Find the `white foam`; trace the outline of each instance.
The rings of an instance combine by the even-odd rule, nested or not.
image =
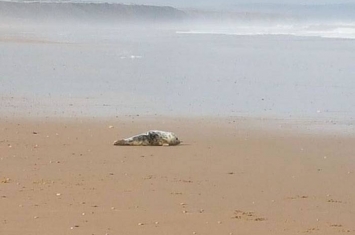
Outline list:
[[[304,37],[315,37],[330,38],[351,39],[355,39],[355,21],[354,23],[320,24],[299,24],[291,25],[293,24],[286,25],[288,24],[262,25],[236,25],[232,27],[225,28],[221,27],[214,27],[202,29],[197,28],[189,30],[183,31],[176,31],[177,34],[206,34],[229,35],[247,36],[268,35],[286,35]]]
[[[135,59],[139,59],[143,58],[143,56],[137,55],[132,55],[128,56],[121,56],[120,59],[130,59],[134,60]]]

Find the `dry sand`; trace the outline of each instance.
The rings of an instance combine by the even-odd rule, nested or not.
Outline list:
[[[0,234],[13,235],[42,235],[84,234],[88,235],[149,234],[305,234],[355,234],[355,137],[337,135],[297,134],[288,132],[251,129],[242,121],[231,122],[225,119],[171,119],[163,121],[139,118],[121,120],[87,119],[38,119],[34,120],[4,119],[0,120]],[[175,147],[118,147],[111,145],[115,139],[143,132],[150,129],[161,129],[175,132],[184,141],[182,145]]]

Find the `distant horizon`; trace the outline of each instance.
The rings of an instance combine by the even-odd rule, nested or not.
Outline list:
[[[183,1],[173,0],[118,0],[0,0],[4,2],[44,2],[42,3],[51,2],[64,3],[68,2],[81,3],[106,3],[115,4],[144,5],[167,6],[177,7],[181,6],[186,7],[203,7],[205,6],[210,7],[214,6],[241,5],[249,5],[270,6],[275,5],[280,6],[284,5],[299,6],[313,6],[336,5],[355,5],[354,0],[345,0],[340,2],[332,0],[322,0],[310,2],[306,1],[297,1],[293,2],[293,0],[283,1],[267,1],[269,0],[251,2],[249,1],[237,1],[225,0],[214,2],[213,0],[201,1],[196,1],[192,3]]]

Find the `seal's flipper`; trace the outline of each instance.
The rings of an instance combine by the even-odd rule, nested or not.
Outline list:
[[[118,146],[126,146],[131,144],[127,141],[123,139],[121,140],[116,140],[113,144],[113,145]]]

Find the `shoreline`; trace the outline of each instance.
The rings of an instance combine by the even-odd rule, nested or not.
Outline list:
[[[44,122],[54,123],[65,122],[73,123],[77,122],[86,123],[141,123],[148,123],[152,124],[156,123],[160,124],[181,122],[190,123],[205,123],[205,124],[222,126],[225,128],[232,128],[244,130],[255,131],[293,135],[304,135],[327,136],[331,136],[333,135],[347,137],[355,137],[355,126],[352,120],[347,120],[340,118],[336,119],[307,117],[302,118],[290,117],[268,117],[246,116],[229,116],[193,115],[189,116],[165,115],[153,115],[125,114],[127,115],[107,116],[79,116],[70,116],[66,115],[60,116],[34,116],[22,117],[19,115],[14,115],[11,117],[4,115],[0,115],[2,122],[6,121],[31,122],[37,123]]]

